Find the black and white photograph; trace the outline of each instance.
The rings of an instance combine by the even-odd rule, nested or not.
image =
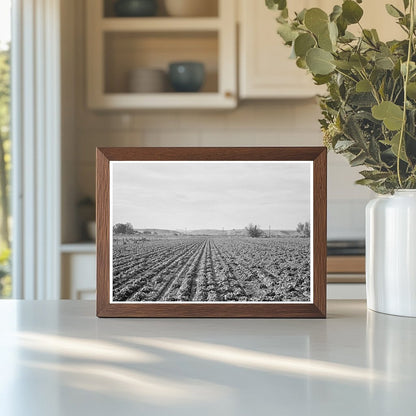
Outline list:
[[[110,166],[110,303],[175,302],[243,302],[312,303],[313,271],[312,263],[313,185],[312,161],[111,161]]]

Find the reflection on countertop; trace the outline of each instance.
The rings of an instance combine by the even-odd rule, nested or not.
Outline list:
[[[0,319],[0,365],[2,372],[0,379],[0,414],[12,416],[29,414],[33,416],[49,414],[64,415],[78,414],[209,415],[216,413],[223,415],[281,414],[288,415],[415,415],[414,390],[416,383],[416,320],[380,314],[367,310],[363,301],[329,301],[327,320],[245,319],[96,319],[95,303],[86,301],[0,301]]]

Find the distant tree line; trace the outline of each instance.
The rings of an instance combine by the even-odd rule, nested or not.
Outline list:
[[[257,225],[250,223],[245,229],[247,233],[248,236],[253,238],[257,238],[266,236],[266,233]],[[297,233],[304,237],[310,237],[310,225],[309,221],[304,223],[298,223],[296,231],[297,231]]]
[[[124,223],[126,224],[120,223],[118,223],[113,226],[113,234],[134,234],[134,229],[132,224],[130,223]]]

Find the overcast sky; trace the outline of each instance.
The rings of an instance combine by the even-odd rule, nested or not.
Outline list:
[[[250,223],[257,224],[266,229],[270,225],[272,229],[295,229],[299,222],[310,221],[310,162],[270,163],[258,162],[182,162],[178,163],[156,162],[112,162],[113,181],[112,186],[113,224],[129,222],[136,228],[153,228],[177,230],[214,229],[242,229]]]

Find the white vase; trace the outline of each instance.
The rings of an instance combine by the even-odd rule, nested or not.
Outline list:
[[[416,317],[416,190],[397,190],[393,196],[381,196],[369,202],[366,208],[366,274],[367,304],[368,308],[378,312],[403,316]]]

